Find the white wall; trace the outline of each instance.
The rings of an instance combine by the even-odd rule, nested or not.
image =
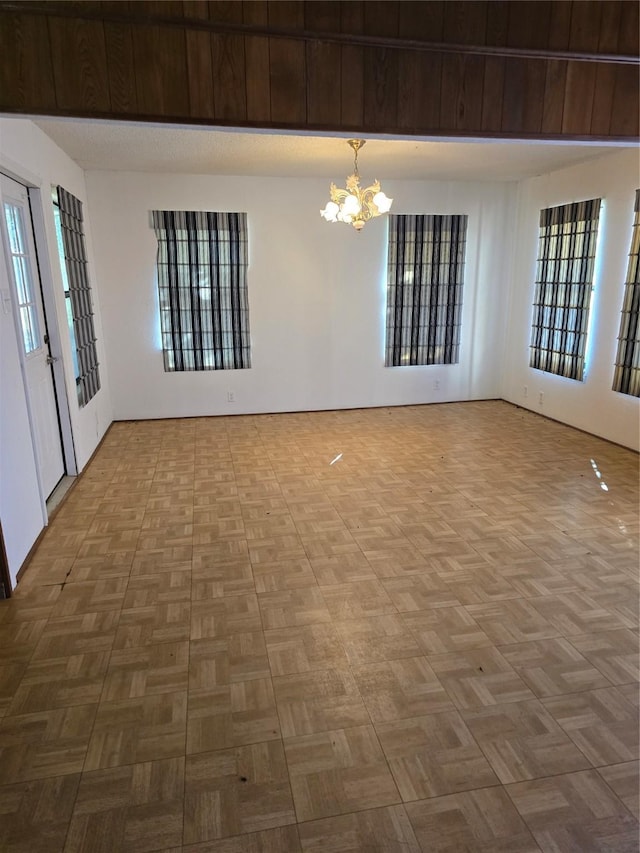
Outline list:
[[[61,355],[74,440],[76,462],[79,472],[84,467],[112,420],[112,413],[99,303],[99,288],[94,271],[90,216],[85,203],[85,228],[94,306],[102,388],[84,408],[78,407],[63,287],[57,250],[50,185],[59,184],[87,203],[83,171],[29,120],[0,118],[0,170],[25,184],[40,189],[47,252],[39,257],[45,287],[51,287],[56,314],[47,318],[53,343],[55,336],[54,323],[59,331],[59,352],[52,346],[52,355]],[[18,342],[11,314],[5,314],[0,307],[0,507],[0,512],[11,573],[14,577],[46,521],[43,515],[29,430],[26,397],[20,369]],[[0,243],[0,290],[9,291],[7,266]]]
[[[640,401],[636,398],[617,393],[611,390],[632,225],[635,191],[640,184],[638,151],[625,150],[576,166],[524,181],[519,185],[516,241],[514,254],[507,342],[502,396],[507,400],[547,416],[637,450],[640,444],[639,417]],[[529,347],[538,239],[539,212],[542,208],[598,197],[603,199],[587,355],[585,379],[582,383],[529,368]]]
[[[394,213],[465,213],[469,215],[461,357],[459,365],[394,368],[384,368],[384,322],[387,226],[385,217],[368,223],[360,234],[344,224],[328,224],[318,215],[328,196],[329,180],[227,177],[103,172],[89,172],[86,176],[93,230],[115,419],[148,418],[359,407],[498,397],[500,393],[500,371],[505,329],[503,244],[510,231],[515,206],[515,185],[504,184],[385,181],[384,188],[394,199]],[[250,263],[248,274],[253,369],[165,374],[159,339],[155,270],[156,238],[148,223],[151,209],[246,211],[248,216]],[[227,403],[228,391],[234,392],[235,402]]]

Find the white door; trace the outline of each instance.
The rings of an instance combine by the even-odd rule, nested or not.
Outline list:
[[[44,496],[48,497],[65,473],[60,429],[46,326],[28,195],[25,187],[2,175],[2,227],[7,254],[18,337],[22,350],[22,360],[31,416],[37,463]]]

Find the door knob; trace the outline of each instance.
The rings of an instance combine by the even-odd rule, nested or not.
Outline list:
[[[50,355],[46,357],[46,362],[49,366],[50,365],[54,364],[58,359],[57,357],[53,357]]]

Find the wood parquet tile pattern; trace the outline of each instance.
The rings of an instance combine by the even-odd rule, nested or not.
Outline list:
[[[12,600],[0,602],[0,848],[9,853],[458,853],[638,852],[639,575],[637,454],[499,401],[384,409],[116,423],[50,524]]]

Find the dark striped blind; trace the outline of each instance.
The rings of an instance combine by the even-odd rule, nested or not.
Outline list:
[[[636,190],[634,210],[635,214],[623,302],[613,385],[613,390],[633,396],[640,397],[640,189]]]
[[[251,368],[248,297],[246,272],[248,261],[246,213],[229,213],[174,211],[151,211],[152,225],[158,240],[157,267],[161,329],[165,371],[189,371]]]
[[[390,215],[389,220],[386,338],[385,366],[450,364],[459,362],[460,333],[467,224],[467,215]]]
[[[78,374],[76,379],[79,405],[84,406],[100,389],[99,365],[97,355],[93,316],[91,290],[88,274],[82,207],[81,201],[58,185],[57,190],[57,201],[60,213],[60,228],[69,288],[69,293],[77,356]]]
[[[585,352],[601,200],[594,199],[541,210],[539,244],[531,341],[530,366],[543,371],[583,381]]]

